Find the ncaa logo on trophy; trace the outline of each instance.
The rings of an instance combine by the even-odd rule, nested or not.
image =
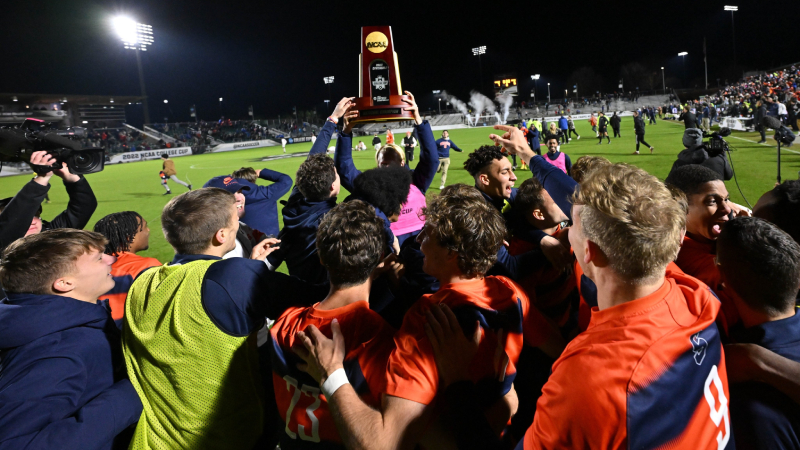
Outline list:
[[[398,59],[394,48],[391,26],[370,26],[361,28],[362,48],[359,58],[359,94],[355,101],[355,107],[359,112],[359,116],[353,119],[352,123],[382,122],[413,120],[413,115],[404,109],[407,105],[402,100],[407,95],[402,95],[402,87],[400,79]]]

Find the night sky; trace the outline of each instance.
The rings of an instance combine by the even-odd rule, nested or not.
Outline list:
[[[530,92],[532,73],[540,73],[539,98],[546,96],[546,82],[552,82],[553,97],[564,89],[566,79],[576,69],[587,65],[603,76],[608,91],[615,90],[621,65],[639,61],[655,72],[665,65],[668,86],[703,84],[702,36],[707,37],[710,84],[733,73],[731,13],[723,11],[723,0],[547,2],[422,2],[190,1],[28,0],[4,3],[0,23],[4,38],[0,92],[117,95],[139,95],[139,84],[134,53],[124,48],[110,26],[110,18],[122,12],[154,28],[155,44],[142,55],[152,119],[189,120],[189,106],[196,104],[200,119],[216,120],[222,113],[231,118],[246,118],[248,105],[253,104],[257,118],[291,114],[292,107],[324,113],[328,92],[322,77],[335,76],[331,101],[357,93],[361,25],[392,25],[404,89],[414,92],[423,108],[435,108],[434,89],[444,89],[464,100],[480,85],[479,63],[470,48],[487,45],[487,53],[482,58],[484,93],[491,93],[491,80],[498,74],[516,73],[522,92]],[[729,0],[740,7],[735,16],[737,59],[741,69],[764,69],[800,60],[799,38],[800,10],[797,0],[751,1]],[[685,81],[677,52],[687,51]],[[218,97],[224,98],[221,112]]]

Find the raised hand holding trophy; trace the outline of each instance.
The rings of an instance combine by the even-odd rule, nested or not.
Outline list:
[[[359,96],[355,100],[355,107],[359,112],[358,117],[351,120],[352,123],[380,122],[413,120],[413,113],[404,110],[408,105],[402,100],[409,98],[402,93],[397,55],[394,51],[391,26],[370,26],[362,28],[362,49],[359,58],[360,65],[359,80]]]

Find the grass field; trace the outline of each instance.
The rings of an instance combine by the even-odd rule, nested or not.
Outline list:
[[[157,258],[163,262],[172,259],[173,251],[166,242],[161,231],[159,218],[163,207],[171,196],[165,196],[158,177],[161,160],[107,166],[104,171],[87,177],[97,196],[99,205],[88,227],[92,228],[95,222],[109,213],[127,210],[138,211],[148,222],[151,230],[150,249],[140,254]],[[586,120],[575,122],[582,139],[574,139],[562,148],[574,161],[582,155],[602,155],[614,162],[622,162],[634,164],[662,179],[666,177],[680,149],[683,125],[662,121],[647,127],[646,140],[656,148],[653,156],[643,147],[641,155],[632,155],[635,148],[632,117],[625,117],[622,123],[622,139],[612,139],[611,144],[597,145],[597,141]],[[293,178],[303,158],[299,157],[261,163],[263,157],[282,153],[280,146],[177,158],[175,163],[180,180],[190,180],[196,189],[213,176],[228,174],[242,166],[265,167],[288,174]],[[742,191],[751,204],[774,185],[776,178],[776,148],[772,139],[767,140],[770,145],[755,144],[759,137],[757,133],[736,132],[726,140],[738,150],[733,153],[732,160]],[[473,184],[473,180],[463,168],[463,162],[471,150],[491,142],[488,138],[491,128],[453,129],[450,134],[452,140],[466,152],[451,152],[451,163],[446,184],[463,183]],[[68,200],[61,180],[54,177],[50,193],[51,203],[43,205],[43,219],[50,219],[65,209]],[[800,152],[786,148],[782,153],[782,175],[784,179],[796,179],[800,164]],[[29,180],[29,176],[0,177],[0,198],[12,196]],[[364,170],[375,166],[374,151],[354,152],[354,159],[357,167]],[[727,184],[732,200],[741,204],[746,204],[732,179]],[[287,145],[287,152],[308,152],[310,143]],[[517,186],[530,177],[531,172],[517,170]],[[439,177],[438,173],[427,196],[438,195]],[[185,191],[184,187],[170,182],[174,195]],[[363,139],[370,148],[371,136]],[[343,192],[339,198],[344,199],[347,194]],[[434,131],[436,139],[441,133]],[[412,164],[416,165],[418,156]]]

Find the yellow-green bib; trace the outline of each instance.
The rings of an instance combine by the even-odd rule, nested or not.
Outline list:
[[[262,432],[263,415],[261,402],[262,392],[258,367],[255,336],[235,337],[220,330],[212,321],[203,308],[201,294],[203,277],[214,260],[199,260],[180,265],[166,265],[148,270],[139,276],[130,289],[126,302],[122,342],[129,377],[143,404],[143,411],[129,449],[251,449]]]

